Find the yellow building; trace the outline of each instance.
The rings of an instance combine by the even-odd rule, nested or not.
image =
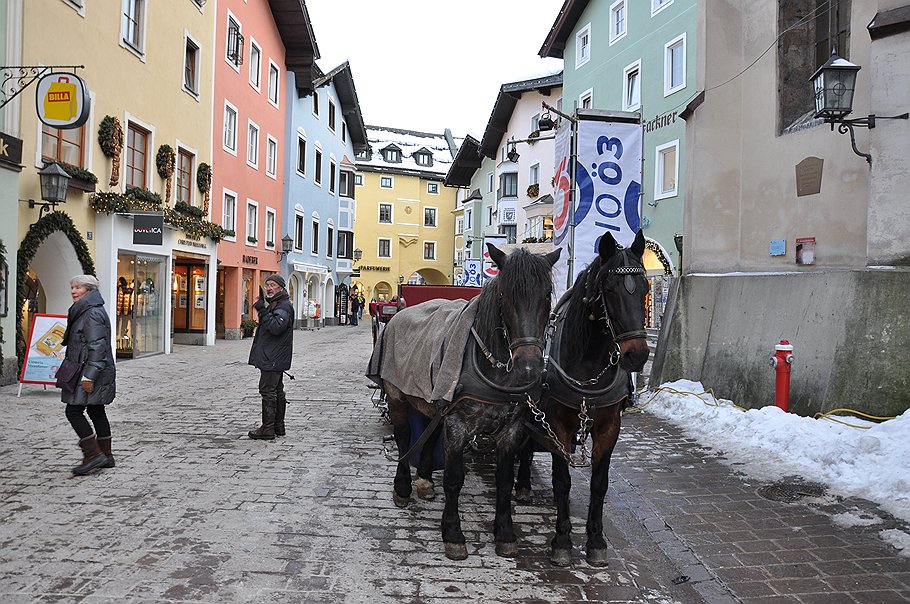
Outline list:
[[[360,254],[352,281],[367,301],[389,299],[396,294],[399,283],[443,285],[453,283],[455,260],[454,242],[456,197],[457,189],[443,186],[443,181],[460,143],[447,128],[443,134],[432,134],[387,127],[367,126],[369,149],[356,157],[356,218],[354,234],[355,257]]]
[[[177,342],[214,344],[214,308],[216,239],[207,234],[208,198],[197,178],[200,165],[212,163],[212,85],[215,19],[214,2],[190,0],[180,2],[57,0],[13,0],[12,18],[21,21],[21,66],[85,66],[78,69],[66,67],[49,70],[65,74],[54,80],[57,87],[69,84],[73,74],[84,80],[91,92],[91,108],[86,123],[80,128],[63,130],[46,126],[38,118],[35,107],[36,85],[28,89],[18,98],[23,155],[19,198],[39,203],[18,205],[20,253],[24,250],[28,274],[24,297],[16,303],[25,338],[33,312],[65,314],[70,304],[69,279],[79,273],[96,273],[115,330],[118,358],[170,351],[175,325],[195,313],[201,316],[193,332]],[[137,187],[139,197],[147,200],[143,207],[166,213],[161,243],[134,243],[134,210],[122,211],[127,187]],[[65,204],[42,208],[38,171],[49,161],[63,162],[72,179]],[[178,286],[189,285],[188,294],[178,295]],[[112,132],[123,133],[119,148]]]

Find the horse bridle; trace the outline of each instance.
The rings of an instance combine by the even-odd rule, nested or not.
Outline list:
[[[646,338],[648,333],[643,329],[630,330],[617,334],[606,303],[606,299],[602,288],[598,288],[597,296],[591,300],[586,298],[582,301],[588,304],[594,304],[599,301],[603,315],[598,319],[604,322],[605,327],[603,331],[605,335],[609,335],[618,348],[614,354],[618,354],[619,343],[628,340]],[[624,286],[630,294],[634,292],[634,287],[633,275],[644,275],[646,271],[642,264],[636,265],[628,262],[622,266],[609,269],[600,269],[592,276],[595,280],[602,273],[613,275],[625,275],[625,281]],[[622,250],[623,258],[628,261],[627,251]],[[596,320],[593,314],[588,317],[592,320]],[[633,283],[631,287],[628,283]],[[586,282],[586,291],[588,290]]]
[[[502,326],[496,329],[496,331],[502,331],[504,338],[508,344],[509,352],[509,362],[503,363],[496,358],[473,327],[471,327],[471,332],[477,344],[484,356],[493,367],[499,369],[505,369],[506,373],[510,372],[513,365],[513,352],[518,348],[525,346],[536,346],[543,352],[545,348],[546,344],[543,339],[531,336],[522,337],[512,340],[509,335],[508,329],[500,309],[500,321]]]

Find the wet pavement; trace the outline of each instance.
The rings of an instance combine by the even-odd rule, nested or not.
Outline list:
[[[120,362],[117,399],[109,408],[117,466],[80,479],[69,475],[80,455],[56,390],[25,385],[19,399],[14,386],[0,388],[7,426],[0,435],[0,602],[371,602],[503,602],[712,602],[910,602],[910,561],[878,537],[881,530],[904,527],[867,502],[824,495],[783,502],[763,498],[767,485],[746,479],[673,426],[646,413],[627,414],[612,465],[604,531],[611,548],[608,569],[587,566],[582,546],[587,500],[587,471],[573,469],[572,516],[576,546],[571,568],[551,567],[546,554],[555,516],[549,486],[549,459],[535,456],[532,503],[514,506],[520,553],[513,559],[498,558],[493,549],[493,467],[488,457],[472,456],[460,504],[470,557],[461,563],[445,559],[439,532],[443,494],[430,502],[413,499],[408,509],[395,508],[390,494],[394,467],[383,454],[383,437],[391,431],[379,418],[363,373],[371,347],[369,322],[359,325],[295,332],[294,381],[285,380],[289,399],[286,436],[270,442],[248,440],[246,431],[258,425],[257,371],[245,364],[251,340],[219,341],[215,347],[177,346],[174,354]],[[857,511],[880,518],[879,524],[844,528],[832,522],[832,514]]]

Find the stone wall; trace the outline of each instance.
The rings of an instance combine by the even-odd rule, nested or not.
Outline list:
[[[783,274],[686,275],[673,283],[651,373],[652,385],[683,378],[700,381],[707,388],[713,388],[717,396],[751,408],[773,404],[775,375],[768,362],[777,341],[787,338],[794,347],[790,410],[803,416],[844,406],[875,415],[898,415],[910,407],[910,306],[907,301],[910,284],[910,268],[886,268]]]

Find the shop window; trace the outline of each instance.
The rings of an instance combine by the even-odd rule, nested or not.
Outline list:
[[[77,166],[84,167],[84,140],[85,126],[75,129],[68,129],[64,130],[42,125],[42,158],[47,161],[57,161]]]
[[[125,185],[130,186],[147,188],[147,163],[149,139],[150,132],[130,122],[128,124],[126,158]]]
[[[115,304],[114,346],[117,358],[133,358],[150,354],[163,353],[166,329],[164,306],[167,290],[165,282],[165,271],[168,264],[166,257],[125,254],[119,254],[117,261],[117,286]]]
[[[180,333],[204,333],[206,329],[207,301],[206,289],[207,279],[207,267],[202,264],[178,263],[174,266],[173,303],[172,313],[174,331]]]

